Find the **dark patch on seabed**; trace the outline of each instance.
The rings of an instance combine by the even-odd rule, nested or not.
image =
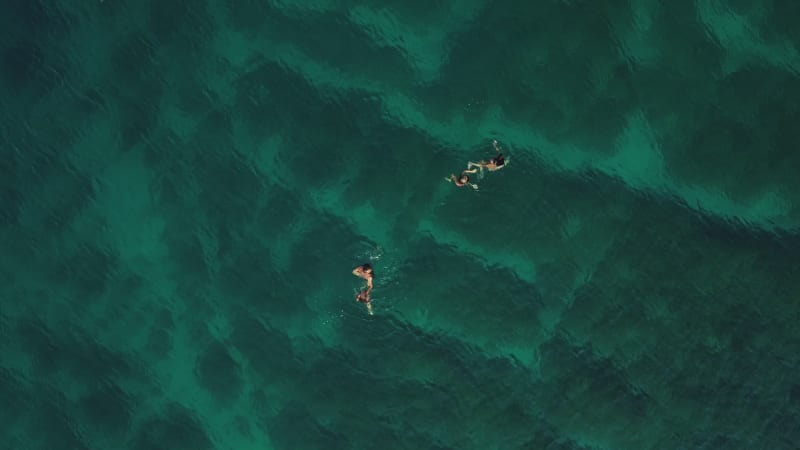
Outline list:
[[[0,449],[89,449],[795,449],[800,441],[800,162],[798,124],[800,117],[800,39],[797,2],[571,2],[413,1],[391,6],[365,1],[9,1],[0,20]],[[480,190],[458,189],[442,178],[493,154],[496,138],[510,161],[503,171],[472,175]],[[375,267],[374,316],[353,300],[362,282],[349,272],[367,260]]]

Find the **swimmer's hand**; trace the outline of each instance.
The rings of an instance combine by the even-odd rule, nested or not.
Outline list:
[[[471,184],[470,186],[475,190],[478,190],[479,189],[477,184]]]

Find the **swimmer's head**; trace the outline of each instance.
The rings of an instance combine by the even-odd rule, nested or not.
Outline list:
[[[505,163],[503,155],[502,154],[492,161],[498,166],[502,166]]]
[[[368,263],[364,263],[366,264],[362,265],[362,271],[364,271],[366,273],[372,273],[373,270],[371,265]]]
[[[468,183],[470,179],[468,175],[464,174],[463,173],[459,179],[460,184],[461,183],[464,184]]]

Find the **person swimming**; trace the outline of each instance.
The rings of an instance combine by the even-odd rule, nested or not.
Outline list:
[[[490,171],[497,171],[506,166],[506,161],[501,149],[496,140],[494,140],[493,145],[498,154],[495,158],[493,158],[488,161],[483,160],[478,163],[472,162],[468,162],[467,170],[463,171],[466,173],[476,173],[479,169],[481,173],[484,168]]]
[[[458,187],[463,187],[468,185],[477,191],[478,185],[470,182],[470,178],[467,174],[467,171],[463,171],[458,178],[452,173],[449,177],[445,177],[445,181],[452,182]]]
[[[367,281],[367,288],[360,291],[357,295],[355,299],[357,302],[364,303],[367,307],[369,314],[373,314],[372,310],[370,294],[373,287],[374,271],[369,263],[365,263],[353,269],[352,274]]]

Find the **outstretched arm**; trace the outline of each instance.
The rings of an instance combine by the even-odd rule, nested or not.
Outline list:
[[[448,177],[445,177],[445,180],[449,182],[452,182],[456,180],[456,178],[454,174],[452,174]]]
[[[501,152],[501,149],[499,145],[497,140],[493,140],[493,145],[496,151],[499,153]]]

